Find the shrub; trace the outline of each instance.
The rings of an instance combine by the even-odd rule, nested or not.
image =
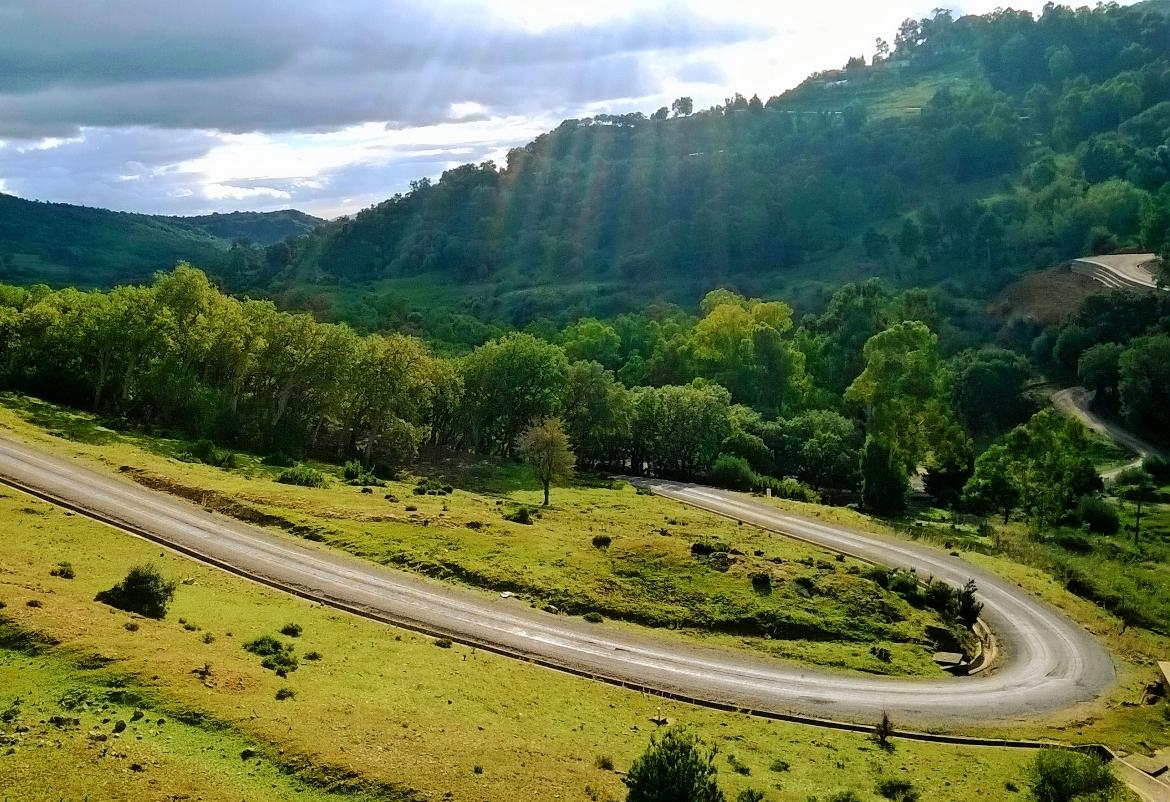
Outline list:
[[[442,637],[444,638],[439,638],[434,641],[434,645],[440,648],[449,649],[453,646],[452,641],[448,638]]]
[[[243,647],[246,651],[261,657],[261,666],[267,669],[272,670],[279,676],[286,676],[288,672],[295,671],[299,664],[291,644],[286,644],[271,635],[263,635],[247,643]]]
[[[856,792],[849,790],[843,790],[834,793],[827,797],[825,802],[863,802]]]
[[[735,490],[748,490],[755,485],[756,475],[745,458],[720,453],[711,469],[709,479],[714,485]]]
[[[276,467],[290,467],[294,465],[294,459],[283,452],[277,452],[263,457],[261,461],[263,464]]]
[[[751,771],[750,767],[743,763],[733,754],[727,754],[727,760],[728,764],[735,773],[745,776],[750,775]]]
[[[347,481],[353,481],[359,479],[365,474],[365,470],[359,461],[355,460],[348,460],[343,467],[343,478]]]
[[[887,713],[883,712],[882,716],[874,730],[874,738],[879,745],[885,749],[891,748],[890,740],[895,733],[893,724]]]
[[[533,525],[532,514],[528,507],[522,507],[513,513],[505,516],[504,519],[511,522],[524,525]]]
[[[1120,527],[1120,520],[1118,512],[1115,506],[1104,499],[1094,496],[1084,496],[1079,500],[1075,515],[1077,522],[1088,527],[1089,531],[1097,534],[1108,535],[1116,534]]]
[[[912,783],[908,780],[900,778],[889,778],[878,782],[875,789],[880,796],[895,802],[919,802],[919,793]]]
[[[1159,455],[1149,455],[1143,460],[1142,465],[1143,469],[1154,477],[1157,482],[1164,484],[1170,482],[1170,460]]]
[[[444,496],[453,492],[453,487],[448,484],[444,484],[437,479],[424,479],[419,480],[416,486],[412,491],[415,495],[427,495]]]
[[[298,465],[282,471],[277,479],[278,483],[315,488],[325,487],[327,481],[325,475],[319,471],[310,467],[302,465]]]
[[[614,763],[612,757],[608,755],[598,755],[595,759],[595,767],[602,770],[611,771],[614,769]]]
[[[1083,533],[1078,531],[1066,531],[1057,531],[1052,537],[1052,542],[1061,548],[1071,553],[1083,555],[1091,553],[1093,549],[1093,544],[1089,537]]]
[[[753,572],[750,577],[751,583],[755,591],[762,594],[768,593],[772,590],[773,582],[771,574],[764,572]]]
[[[280,633],[289,637],[299,637],[303,631],[301,625],[294,623],[288,623],[281,628]]]
[[[744,789],[736,796],[736,802],[763,802],[765,795],[760,790],[750,789]]]
[[[592,544],[595,548],[602,549],[608,548],[612,542],[611,536],[604,534],[598,534],[593,536],[592,540]]]
[[[50,575],[56,577],[67,579],[75,579],[75,571],[69,562],[59,562],[54,568],[50,570]]]
[[[714,764],[716,750],[684,728],[677,727],[652,735],[646,752],[635,760],[624,780],[628,790],[627,802],[674,802],[679,799],[694,802],[725,802],[725,798],[717,783],[717,770]]]
[[[590,611],[583,615],[583,619],[588,622],[598,624],[603,622],[603,617],[598,613],[594,611]]]
[[[238,460],[237,455],[229,450],[217,448],[211,440],[202,439],[191,444],[188,450],[179,455],[179,459],[190,462],[198,462],[227,469],[237,468]]]
[[[772,772],[781,773],[790,771],[790,764],[785,760],[777,758],[773,760],[769,767]]]
[[[318,661],[322,659],[322,655],[318,651],[314,650],[309,652],[304,655],[304,659],[310,661]]]
[[[808,485],[793,477],[776,478],[768,476],[758,476],[756,485],[761,489],[771,490],[773,497],[810,503],[820,503],[821,497],[818,492]]]
[[[140,630],[140,626],[137,622],[133,621],[129,621],[124,624],[125,629],[130,632],[136,632]]]
[[[702,557],[706,557],[718,552],[727,553],[731,548],[726,544],[716,540],[705,540],[693,543],[690,548],[692,555]]]
[[[1117,781],[1110,766],[1098,757],[1061,749],[1047,748],[1038,753],[1029,768],[1029,779],[1030,789],[1036,802],[1067,802],[1082,797],[1098,794],[1103,798],[1116,787]]]
[[[177,585],[176,581],[167,581],[153,565],[145,564],[132,567],[124,579],[108,590],[98,593],[95,600],[126,611],[140,614],[148,618],[161,619],[165,617],[169,603],[172,601]]]
[[[890,663],[892,659],[892,654],[888,648],[876,646],[870,647],[870,654],[883,663]]]
[[[276,701],[281,701],[295,699],[296,693],[294,690],[286,687],[282,687],[276,692],[275,697]]]

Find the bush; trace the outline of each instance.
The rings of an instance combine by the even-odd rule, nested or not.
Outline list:
[[[434,645],[439,648],[450,649],[453,645],[452,641],[448,638],[439,638],[434,641]]]
[[[1071,553],[1083,555],[1091,553],[1093,549],[1093,544],[1091,539],[1083,533],[1078,531],[1066,531],[1057,531],[1052,537],[1052,542],[1061,548]]]
[[[309,652],[304,655],[304,659],[310,661],[318,661],[322,659],[321,653],[315,650]]]
[[[1079,500],[1075,515],[1078,523],[1086,526],[1090,532],[1105,535],[1113,535],[1120,529],[1120,518],[1116,507],[1104,499],[1094,496],[1084,496]]]
[[[766,594],[771,592],[773,584],[772,575],[766,572],[755,572],[750,575],[750,580],[754,590],[759,593]]]
[[[611,536],[604,534],[598,534],[593,536],[592,540],[592,544],[595,548],[602,549],[606,549],[611,545],[612,541]]]
[[[186,452],[179,455],[179,459],[190,462],[197,462],[227,469],[237,468],[238,460],[237,455],[229,450],[217,448],[212,441],[204,439],[193,442]]]
[[[1103,798],[1116,787],[1117,781],[1110,766],[1098,757],[1061,749],[1047,748],[1038,753],[1029,768],[1029,786],[1036,802],[1069,802],[1080,797],[1100,794]]]
[[[898,778],[892,778],[879,781],[874,789],[880,796],[895,802],[919,802],[919,792],[909,780]]]
[[[691,802],[725,802],[725,798],[717,784],[717,770],[714,764],[716,752],[715,747],[709,747],[699,738],[684,728],[676,727],[652,735],[646,752],[635,760],[624,780],[628,790],[627,802],[675,802],[682,799]]]
[[[748,788],[750,789],[744,789],[736,796],[736,802],[762,802],[765,798],[764,793],[758,790]]]
[[[793,477],[776,478],[768,476],[758,476],[756,486],[763,490],[770,490],[773,497],[810,503],[820,503],[821,497],[819,493],[808,485]]]
[[[288,672],[295,671],[299,664],[291,644],[286,644],[271,635],[263,635],[243,645],[244,650],[261,657],[261,666],[267,669],[272,670],[279,676],[286,676]]]
[[[293,623],[288,623],[280,629],[281,634],[291,637],[298,637],[302,634],[303,629],[299,624]]]
[[[325,486],[327,482],[325,475],[317,470],[301,464],[282,471],[277,479],[278,483],[315,488],[320,488]]]
[[[1150,474],[1161,484],[1170,483],[1170,460],[1158,455],[1150,455],[1143,460],[1142,466],[1145,471]]]
[[[343,478],[347,481],[352,481],[360,479],[365,474],[365,470],[359,461],[355,460],[348,460],[343,467]]]
[[[598,755],[595,759],[595,767],[601,770],[610,771],[614,770],[614,763],[612,757],[608,755]]]
[[[597,624],[602,623],[604,619],[599,613],[592,611],[583,614],[583,619],[588,622]]]
[[[444,496],[453,492],[453,486],[441,482],[435,479],[420,479],[415,488],[411,491],[416,495],[425,495]]]
[[[504,519],[511,522],[524,525],[533,525],[533,519],[532,512],[526,507],[522,507],[510,515],[504,515]]]
[[[295,699],[296,693],[295,691],[286,687],[282,687],[276,692],[275,697],[276,701],[281,701]]]
[[[844,790],[833,793],[833,794],[826,798],[826,802],[862,802],[861,798],[853,790]]]
[[[777,758],[773,760],[770,766],[770,771],[778,773],[788,772],[790,769],[790,764],[785,760]]]
[[[95,600],[125,611],[136,613],[150,618],[161,619],[165,617],[168,605],[172,601],[177,586],[176,582],[166,580],[153,565],[146,564],[132,567],[124,579],[110,589],[97,594]]]
[[[735,490],[749,490],[756,484],[756,475],[745,458],[720,453],[711,469],[709,477],[712,484],[717,486]]]
[[[52,576],[70,580],[75,578],[75,571],[69,562],[59,562],[54,568],[50,570],[50,575]]]
[[[705,540],[693,543],[690,548],[692,555],[702,557],[710,556],[715,553],[726,553],[731,549],[727,544],[714,540]]]
[[[265,456],[261,459],[262,464],[277,467],[289,467],[293,466],[295,462],[293,458],[283,452],[277,452]]]

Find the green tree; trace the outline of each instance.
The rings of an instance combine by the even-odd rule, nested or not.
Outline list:
[[[1142,467],[1132,467],[1124,470],[1116,477],[1114,484],[1119,495],[1124,498],[1135,502],[1134,546],[1138,545],[1140,541],[1142,510],[1143,503],[1155,500],[1156,483],[1153,476]]]
[[[1085,350],[1078,361],[1077,376],[1082,385],[1096,393],[1099,398],[1115,398],[1120,378],[1120,357],[1125,349],[1119,343],[1098,343]]]
[[[561,419],[554,417],[549,417],[532,424],[518,437],[517,449],[521,456],[527,461],[542,484],[544,493],[544,506],[549,506],[550,484],[555,481],[563,481],[571,478],[575,462],[575,457]]]
[[[1029,372],[1027,362],[1016,353],[999,348],[962,351],[951,363],[951,391],[956,414],[966,430],[976,436],[997,435],[1027,418],[1028,408],[1024,393]]]
[[[683,116],[684,117],[693,114],[693,101],[691,97],[680,97],[672,102],[671,109],[675,117]]]
[[[901,458],[894,446],[871,435],[866,441],[861,458],[862,501],[865,508],[875,514],[888,517],[897,515],[904,511],[909,485]]]
[[[1118,388],[1122,416],[1133,427],[1163,441],[1170,437],[1170,335],[1158,334],[1135,340],[1119,358],[1119,377]]]
[[[724,802],[725,798],[717,783],[717,770],[715,764],[716,749],[707,745],[699,737],[682,727],[672,727],[664,732],[653,734],[647,751],[635,760],[624,780],[628,790],[627,802]]]
[[[165,579],[158,569],[148,563],[132,567],[125,578],[109,589],[98,594],[96,600],[126,611],[137,613],[150,618],[160,619],[164,618],[177,587],[177,582]]]
[[[973,474],[964,487],[963,494],[964,503],[980,512],[993,510],[1000,514],[1004,523],[1008,522],[1012,513],[1019,506],[1021,499],[1020,487],[1014,475],[1014,464],[1005,445],[999,444],[991,446],[976,459]]]

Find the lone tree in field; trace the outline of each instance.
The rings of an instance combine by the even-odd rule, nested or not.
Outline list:
[[[177,586],[176,582],[167,580],[152,564],[133,566],[122,581],[105,591],[98,593],[95,600],[129,612],[137,613],[150,618],[161,619],[165,617],[168,606],[174,595]]]
[[[544,492],[544,506],[548,506],[550,486],[552,482],[571,478],[575,464],[575,457],[561,419],[554,417],[548,417],[533,423],[517,439],[518,451],[533,469],[543,486]]]
[[[628,788],[627,802],[725,802],[725,798],[717,783],[717,770],[714,764],[716,749],[707,745],[698,737],[684,728],[676,727],[651,736],[650,744],[645,753],[634,761],[624,781]]]
[[[1118,475],[1115,481],[1115,487],[1118,494],[1123,498],[1134,501],[1136,505],[1136,511],[1134,529],[1134,545],[1138,546],[1140,539],[1143,502],[1155,501],[1156,484],[1153,476],[1143,468],[1137,467],[1132,467],[1124,470]]]

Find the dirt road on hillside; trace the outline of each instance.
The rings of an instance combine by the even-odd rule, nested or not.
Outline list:
[[[1164,451],[1140,438],[1118,425],[1097,415],[1091,408],[1093,393],[1086,388],[1077,386],[1058,391],[1051,396],[1052,403],[1059,411],[1080,421],[1083,425],[1120,445],[1136,455],[1136,459],[1132,462],[1105,472],[1101,475],[1107,480],[1114,478],[1128,467],[1139,466],[1144,458],[1151,455],[1159,455],[1166,456]]]
[[[1114,681],[1113,661],[1093,637],[1061,614],[1013,585],[932,547],[863,534],[788,515],[735,495],[687,485],[653,481],[655,492],[822,546],[960,584],[973,577],[979,584],[986,622],[996,634],[1003,656],[997,669],[975,677],[915,680],[828,673],[752,655],[680,644],[653,635],[535,611],[518,600],[457,588],[385,568],[278,533],[250,526],[29,446],[0,437],[0,474],[7,482],[232,571],[355,612],[607,680],[740,708],[872,723],[886,710],[899,725],[957,727],[1021,720],[1098,698]]]

